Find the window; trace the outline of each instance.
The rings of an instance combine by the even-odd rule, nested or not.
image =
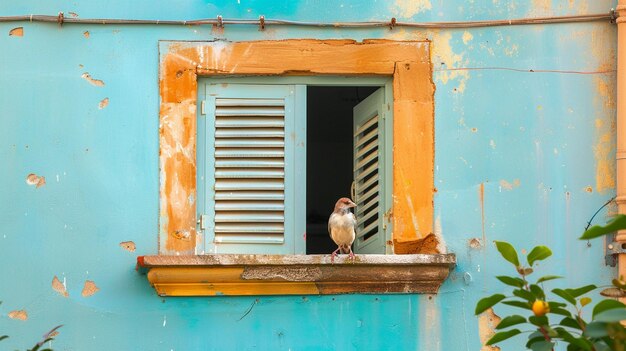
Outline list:
[[[199,230],[204,232],[206,253],[302,254],[307,253],[329,253],[336,248],[327,233],[327,220],[335,201],[341,196],[351,196],[357,204],[357,237],[353,246],[356,253],[385,253],[388,232],[384,216],[390,204],[389,182],[385,182],[386,169],[390,164],[385,153],[385,141],[392,138],[385,133],[385,120],[391,125],[391,109],[385,109],[385,83],[390,87],[388,79],[308,78],[290,78],[291,82],[314,84],[280,84],[281,78],[258,80],[232,78],[220,80],[201,80],[199,99],[204,107],[198,119],[198,206]],[[360,83],[370,86],[345,86]]]
[[[377,40],[366,41],[293,39],[274,41],[233,42],[160,42],[160,110],[159,153],[160,181],[159,254],[137,257],[139,271],[148,271],[147,278],[161,296],[270,295],[360,293],[435,293],[456,262],[454,254],[414,255],[360,255],[354,264],[330,264],[329,255],[290,255],[291,252],[303,252],[303,239],[297,232],[314,223],[302,207],[303,202],[288,200],[316,182],[303,182],[302,172],[313,163],[297,157],[299,142],[311,143],[315,136],[292,140],[290,135],[268,125],[243,138],[235,121],[252,122],[242,111],[260,110],[257,122],[283,124],[285,128],[302,128],[313,120],[313,113],[297,114],[301,101],[311,103],[311,98],[301,99],[303,87],[326,86],[321,77],[351,77],[358,80],[349,86],[384,87],[385,104],[377,112],[365,108],[352,118],[348,138],[356,148],[348,153],[348,162],[356,172],[347,176],[361,180],[356,198],[366,204],[360,216],[364,242],[354,244],[362,252],[375,252],[384,244],[384,252],[398,254],[437,253],[437,240],[433,233],[434,157],[434,90],[428,42]],[[218,226],[222,242],[241,249],[251,245],[284,246],[279,255],[211,254],[203,231],[196,228]],[[244,184],[266,184],[264,198],[246,203],[246,210],[230,211],[235,197],[252,196],[257,189],[242,189]],[[212,128],[201,118],[203,111],[213,108],[232,116],[223,116],[226,123]],[[207,94],[204,78],[218,81],[213,107],[198,102]],[[236,143],[245,151],[251,144],[267,152],[266,158],[234,151]],[[213,224],[198,210],[212,207],[223,212]],[[260,88],[230,87],[232,76],[249,76],[235,84],[272,85]],[[249,223],[261,223],[266,232],[248,231]],[[260,205],[263,210],[264,223],[252,215]],[[217,179],[197,174],[211,167]],[[290,156],[300,164],[294,170],[287,161]],[[373,177],[385,185],[374,190]],[[369,79],[383,79],[383,83],[364,83]],[[375,240],[382,231],[387,241]],[[296,235],[289,245],[291,227]],[[255,182],[247,183],[246,176],[254,176]],[[269,75],[272,83],[258,79]],[[252,91],[255,96],[245,96],[244,90]],[[289,117],[293,100],[294,118]],[[383,150],[371,157],[374,148]],[[393,120],[385,117],[387,113],[393,113]],[[310,172],[307,176],[315,180],[316,175]],[[327,220],[328,209],[321,215]],[[206,140],[214,140],[213,147]],[[314,189],[309,194],[320,193]]]
[[[272,76],[285,79],[291,76],[323,76],[384,77],[392,80],[385,88],[385,96],[391,96],[394,125],[386,133],[393,136],[392,145],[385,145],[386,160],[393,164],[385,169],[384,179],[391,183],[390,208],[381,216],[391,224],[390,240],[386,242],[386,252],[402,253],[436,252],[437,240],[433,240],[434,152],[434,87],[429,56],[429,42],[414,41],[367,40],[360,43],[349,40],[282,40],[247,42],[160,42],[160,155],[159,159],[160,181],[159,253],[165,255],[183,255],[207,253],[203,233],[198,231],[198,219],[197,144],[197,117],[201,109],[197,96],[199,79],[203,77],[223,79],[230,76]],[[401,150],[390,157],[392,150]]]

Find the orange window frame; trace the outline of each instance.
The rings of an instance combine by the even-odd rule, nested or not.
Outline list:
[[[161,42],[159,86],[160,94],[160,146],[159,150],[160,182],[159,254],[195,254],[203,239],[197,232],[196,189],[196,147],[197,87],[198,77],[234,76],[336,75],[341,76],[388,76],[393,78],[393,199],[391,212],[385,215],[392,224],[394,253],[436,253],[437,241],[433,234],[434,156],[434,87],[428,41],[415,41],[367,40],[359,43],[351,40],[295,40],[235,42]]]

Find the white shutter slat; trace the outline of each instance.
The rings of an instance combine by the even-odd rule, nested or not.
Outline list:
[[[269,98],[215,98],[215,126],[214,157],[215,172],[214,219],[214,242],[225,244],[280,244],[284,242],[285,224],[285,100]]]

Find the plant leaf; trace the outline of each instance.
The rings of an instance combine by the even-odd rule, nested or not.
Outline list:
[[[563,278],[562,276],[551,275],[547,275],[547,276],[542,277],[537,280],[536,284],[538,284],[546,281]]]
[[[503,283],[507,285],[520,288],[524,286],[524,282],[521,278],[506,276],[497,276],[495,277]]]
[[[592,302],[592,299],[588,297],[584,297],[580,299],[580,303],[583,308],[585,306]]]
[[[577,338],[573,336],[573,335],[563,328],[562,327],[558,327],[554,329],[557,331],[559,337],[571,344],[575,345],[576,346],[580,349],[587,351],[591,351],[592,345],[590,342],[583,338]]]
[[[8,338],[8,335],[4,335],[0,336],[0,341],[5,339]]]
[[[494,335],[487,341],[485,345],[489,346],[512,337],[521,333],[522,332],[518,329],[513,329],[511,330],[499,332]]]
[[[556,295],[562,298],[567,301],[573,305],[576,305],[576,301],[574,297],[568,292],[562,289],[558,288],[557,289],[553,289],[552,292]]]
[[[616,215],[606,226],[595,225],[585,231],[579,239],[582,240],[587,240],[609,234],[621,229],[626,229],[626,215],[620,215]]]
[[[530,349],[534,351],[549,351],[553,350],[555,343],[544,340],[541,340],[530,344]]]
[[[531,324],[532,322],[532,324],[540,327],[549,325],[549,322],[547,317],[545,316],[530,316],[528,319]]]
[[[621,277],[620,275],[620,279],[614,279],[612,280],[612,284],[616,287],[621,289],[624,290],[626,289],[626,282],[622,281]]]
[[[549,313],[560,315],[567,317],[572,317],[571,312],[568,311],[568,310],[561,307],[550,307],[550,311]]]
[[[529,266],[533,266],[534,262],[546,259],[552,255],[552,251],[546,246],[537,246],[531,250],[531,252],[527,255],[527,259]]]
[[[576,329],[581,330],[582,330],[580,326],[575,319],[574,319],[570,317],[565,317],[567,318],[563,318],[559,324],[560,325],[565,326]]]
[[[589,292],[595,289],[598,289],[596,285],[590,284],[592,285],[587,285],[579,288],[573,289],[566,289],[564,290],[572,296],[572,297],[576,298]]]
[[[518,256],[514,248],[510,243],[502,241],[494,241],[498,251],[499,251],[503,258],[511,263],[517,267],[521,266],[520,265],[519,261]]]
[[[594,322],[605,322],[609,323],[614,322],[619,322],[626,319],[626,309],[622,308],[617,308],[613,309],[606,310],[597,314],[594,319]]]
[[[602,338],[608,336],[608,331],[607,324],[605,323],[597,322],[593,322],[588,324],[583,334],[588,337],[593,338]]]
[[[532,310],[531,305],[527,302],[516,300],[508,300],[506,301],[502,301],[502,304],[506,304],[507,305],[525,309],[530,310]]]
[[[476,306],[475,313],[477,315],[483,312],[489,308],[493,306],[505,298],[505,295],[501,294],[495,294],[493,295],[479,300]]]
[[[611,309],[624,308],[626,307],[624,304],[618,301],[609,299],[605,299],[596,304],[593,309],[592,315],[592,319],[595,319],[595,316],[598,314]]]
[[[537,285],[533,284],[531,284],[529,288],[531,289],[529,290],[533,293],[534,297],[535,295],[538,299],[545,300],[545,294],[542,288]]]
[[[537,331],[531,333],[528,338],[528,342],[526,344],[526,348],[530,348],[530,345],[536,342],[543,340],[545,340],[545,338],[541,332]]]
[[[499,324],[494,328],[497,329],[502,329],[515,325],[527,322],[526,318],[523,317],[519,315],[512,315],[506,317],[501,320]]]
[[[514,291],[513,289],[513,294],[516,296],[526,300],[529,302],[533,302],[537,299],[535,295],[532,293],[526,290],[522,289],[515,289]]]

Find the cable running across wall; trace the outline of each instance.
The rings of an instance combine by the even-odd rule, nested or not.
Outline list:
[[[181,20],[119,19],[106,18],[96,19],[67,17],[61,12],[57,15],[35,15],[9,16],[0,16],[0,22],[42,22],[64,24],[143,25],[211,25],[222,27],[229,25],[258,25],[262,30],[269,26],[278,26],[283,25],[313,27],[350,28],[366,28],[387,27],[391,29],[399,27],[430,29],[465,28],[524,25],[606,21],[615,22],[616,14],[613,10],[607,13],[527,18],[521,18],[502,20],[467,21],[433,22],[401,22],[393,18],[389,21],[322,22],[306,21],[297,21],[277,19],[266,19],[263,15],[256,19],[223,19],[221,15],[213,19]]]

